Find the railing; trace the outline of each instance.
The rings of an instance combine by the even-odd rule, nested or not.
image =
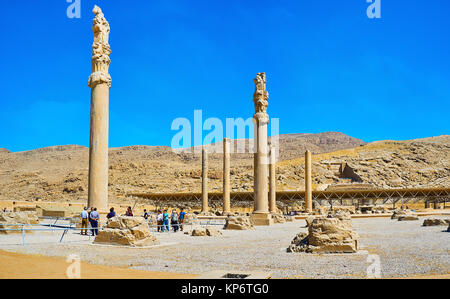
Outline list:
[[[14,228],[0,228],[0,231],[14,231],[21,232],[22,240],[22,245],[26,246],[26,232],[61,232],[61,236],[58,243],[62,243],[64,238],[69,231],[86,231],[89,237],[89,241],[91,242],[92,230],[103,230],[105,227],[93,227],[89,224],[87,228],[76,228],[74,223],[70,223],[66,225],[57,225],[56,223],[60,220],[70,220],[73,218],[59,217],[38,217],[42,219],[44,218],[48,220],[56,220],[52,223],[44,224],[0,224],[5,227],[16,227]],[[169,223],[167,226],[154,224],[149,218],[146,222],[151,233],[159,232],[158,228],[164,228],[164,230],[169,226],[169,232],[175,228],[180,229],[180,226],[186,227],[190,227],[191,231],[196,226],[223,226],[226,222],[223,220],[216,220],[212,219],[206,220],[200,220],[195,217],[185,222],[176,224]]]
[[[13,227],[21,227],[19,228],[0,228],[0,232],[3,231],[20,231],[22,236],[22,244],[25,245],[25,237],[27,231],[32,232],[38,231],[45,232],[54,232],[61,231],[62,233],[58,243],[62,243],[63,240],[68,231],[91,231],[95,229],[102,230],[102,227],[91,227],[90,224],[88,228],[79,228],[73,227],[73,224],[69,224],[69,226],[65,226],[59,225],[56,226],[52,224],[0,224],[6,227],[8,226]],[[89,237],[89,242],[91,238],[91,233],[88,233]],[[39,228],[43,226],[48,228]]]

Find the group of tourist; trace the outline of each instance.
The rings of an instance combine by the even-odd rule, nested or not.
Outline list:
[[[174,232],[183,231],[183,224],[186,217],[186,213],[182,207],[179,214],[177,210],[173,210],[170,216],[167,210],[163,211],[159,210],[156,217],[157,227],[157,232],[163,232],[165,231],[170,232],[170,226]],[[92,236],[98,235],[99,215],[97,208],[91,207],[89,212],[87,207],[84,207],[84,209],[81,213],[81,218],[82,222],[81,227],[81,235],[87,235],[89,224],[91,228]],[[110,219],[116,216],[116,213],[114,207],[111,207],[109,212],[106,217]],[[134,217],[131,207],[128,207],[125,216]],[[144,212],[142,217],[148,220],[150,215],[145,208]]]
[[[84,210],[82,211],[80,216],[82,221],[81,228],[81,234],[83,235],[87,235],[88,229],[88,224],[89,222],[91,228],[92,236],[94,236],[98,235],[98,231],[99,219],[100,217],[98,211],[97,213],[97,208],[91,207],[89,213],[87,207],[84,207]]]
[[[166,211],[165,209],[163,213],[160,209],[156,217],[157,223],[157,231],[159,232],[163,232],[165,231],[170,232],[169,222],[170,220],[170,225],[175,233],[179,230],[183,232],[183,225],[186,215],[186,214],[182,208],[179,214],[178,214],[177,210],[173,210],[170,216],[167,210]]]

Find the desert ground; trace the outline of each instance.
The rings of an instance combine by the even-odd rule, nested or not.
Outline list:
[[[275,278],[367,278],[368,255],[377,255],[380,260],[382,278],[449,278],[449,234],[444,226],[422,227],[424,216],[417,221],[396,221],[386,217],[352,218],[353,228],[360,236],[358,252],[349,254],[321,254],[289,253],[285,250],[299,232],[308,232],[303,219],[270,226],[256,226],[255,230],[241,231],[223,230],[224,219],[215,220],[215,225],[223,235],[212,237],[194,237],[180,233],[154,233],[161,244],[142,248],[108,246],[93,244],[93,238],[80,235],[78,231],[69,231],[59,243],[63,231],[26,233],[24,246],[21,234],[0,235],[0,269],[4,278],[65,278],[66,259],[69,254],[78,255],[82,261],[81,278],[194,278],[213,270],[234,271],[265,271]],[[359,184],[376,188],[450,187],[450,136],[445,136],[405,141],[381,141],[368,144],[340,133],[294,134],[280,136],[280,158],[277,164],[277,190],[304,190],[304,149],[313,151],[313,189],[327,190],[351,183],[350,187]],[[80,146],[61,146],[16,153],[0,149],[0,209],[28,206],[67,211],[69,217],[78,215],[87,202],[88,149]],[[177,153],[167,147],[133,146],[109,150],[109,206],[114,206],[119,215],[123,215],[128,206],[132,206],[135,216],[141,216],[144,209],[153,212],[159,207],[185,207],[192,212],[201,209],[201,202],[177,202],[175,206],[149,200],[135,195],[140,194],[181,192],[201,192],[201,155],[190,153]],[[250,154],[233,154],[231,162],[231,183],[233,191],[253,191],[253,160]],[[211,192],[222,192],[222,154],[211,154],[209,175]],[[440,203],[440,210],[424,210],[424,202],[408,203],[409,208],[428,213],[436,218],[449,219],[449,209]],[[240,206],[232,205],[232,212],[251,213],[254,205],[250,202]],[[346,162],[354,174],[353,178],[346,178],[335,166]],[[278,207],[301,208],[301,203],[278,202]],[[220,209],[211,202],[212,212]],[[58,224],[67,225],[63,219]],[[40,224],[54,221],[47,219]]]
[[[222,230],[223,223],[216,221],[215,227],[221,229],[222,235],[214,237],[194,237],[181,233],[154,233],[162,244],[145,248],[130,248],[92,244],[93,238],[82,236],[77,232],[71,232],[65,236],[62,243],[58,243],[62,232],[37,232],[26,235],[26,246],[22,245],[22,235],[1,236],[0,248],[0,267],[5,277],[35,277],[37,269],[44,263],[51,260],[55,262],[54,266],[40,272],[41,277],[64,278],[67,256],[74,254],[79,256],[83,262],[81,268],[82,278],[122,277],[127,278],[154,277],[191,278],[213,270],[236,271],[262,271],[271,273],[273,278],[367,278],[368,254],[379,256],[382,278],[449,278],[450,261],[449,257],[450,243],[450,235],[444,226],[424,227],[420,225],[426,217],[420,217],[420,221],[402,221],[392,220],[388,217],[352,219],[353,226],[360,238],[358,252],[353,254],[327,254],[287,253],[286,249],[296,234],[302,231],[306,232],[305,221],[301,220],[268,226],[255,227],[255,230],[243,231]],[[449,219],[449,214],[433,218]],[[11,267],[17,260],[22,267]],[[33,267],[27,268],[27,263],[33,263]]]

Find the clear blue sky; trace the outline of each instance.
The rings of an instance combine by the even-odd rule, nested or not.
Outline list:
[[[81,0],[81,19],[68,19],[65,13],[69,4],[64,0],[0,0],[0,146],[16,152],[48,146],[70,144],[89,145],[90,90],[86,83],[91,72],[92,10],[95,3],[101,7],[111,26],[110,42],[112,50],[110,71],[113,81],[110,98],[110,147],[144,144],[147,145],[169,145],[175,132],[171,130],[171,122],[178,117],[193,118],[195,109],[202,109],[204,118],[251,117],[253,113],[252,95],[254,90],[253,79],[257,72],[267,72],[270,95],[268,113],[280,119],[280,133],[315,133],[327,131],[339,131],[366,141],[389,139],[411,139],[450,133],[450,17],[450,0],[382,0],[382,19],[369,19],[366,14],[366,0],[278,0],[128,0]]]

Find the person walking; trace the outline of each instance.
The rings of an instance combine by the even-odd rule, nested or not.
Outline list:
[[[169,213],[168,215],[167,210],[164,210],[163,217],[163,221],[162,232],[164,232],[165,227],[169,233],[170,232],[169,223]]]
[[[99,217],[99,213],[97,212],[97,208],[93,208],[95,209],[90,213],[91,225],[92,236],[94,236],[98,235]]]
[[[146,209],[144,209],[144,214],[143,215],[144,219],[146,219],[147,220],[149,216],[149,215]]]
[[[179,227],[178,224],[179,217],[177,211],[175,210],[173,210],[171,216],[171,225],[173,229],[174,232],[177,232]]]
[[[183,231],[184,227],[183,225],[185,218],[186,213],[184,212],[184,208],[181,208],[181,211],[179,215],[179,223],[180,231]]]
[[[88,233],[88,231],[89,215],[87,211],[87,207],[84,207],[84,209],[81,213],[80,218],[81,216],[81,235],[87,235]]]
[[[157,222],[157,231],[159,232],[163,231],[163,214],[161,210],[159,210],[156,218]]]

